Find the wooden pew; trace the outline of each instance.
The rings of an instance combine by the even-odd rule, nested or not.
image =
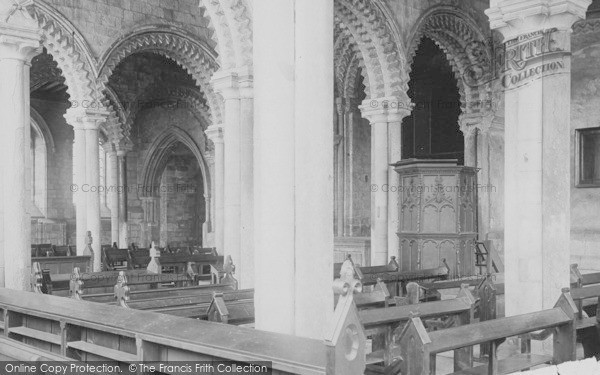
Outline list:
[[[412,314],[417,313],[425,320],[425,327],[432,329],[444,329],[455,326],[470,324],[473,319],[476,299],[470,292],[467,285],[463,285],[459,293],[455,299],[373,309],[359,310],[359,318],[364,328],[366,335],[373,337],[372,353],[367,356],[367,365],[382,362],[387,372],[393,372],[400,365],[401,359],[393,352],[397,346],[394,337],[398,335],[409,320]],[[455,353],[455,362],[472,362],[472,348],[456,348]],[[371,366],[370,369],[381,373],[383,369]]]
[[[207,309],[207,320],[226,324],[241,325],[253,325],[255,316],[254,313],[254,290],[242,290],[229,293],[213,292],[212,300]]]
[[[598,309],[600,305],[597,301],[600,301],[600,284],[593,284],[577,288],[573,288],[569,291],[577,307],[576,319],[575,324],[577,332],[577,338],[582,343],[585,358],[600,356],[600,315],[597,310],[590,314],[586,313],[593,305],[589,305],[584,309],[584,302],[588,300],[593,300],[595,309]]]
[[[272,362],[273,374],[334,375],[362,375],[365,368],[365,338],[357,318],[352,295],[348,288],[338,287],[340,293],[346,293],[338,306],[322,340],[305,338],[228,325],[211,323],[149,312],[124,309],[114,306],[75,301],[49,295],[34,295],[28,292],[0,289],[0,310],[4,319],[0,322],[1,339],[0,354],[10,356],[13,352],[22,357],[17,359],[41,359],[82,362],[107,361],[122,366],[122,372],[126,373],[129,364],[157,362],[175,358],[186,363],[232,361],[248,364],[258,361]]]
[[[377,284],[378,280],[385,283],[392,297],[406,295],[406,285],[411,282],[429,280],[443,280],[447,279],[450,273],[450,269],[444,258],[443,260],[444,266],[431,269],[427,269],[415,271],[400,271],[396,259],[393,255],[388,265],[382,266],[360,267],[354,263],[348,254],[346,261],[341,264],[334,264],[334,275],[338,275],[344,263],[349,262],[353,265],[356,276],[364,286],[369,286]],[[435,300],[437,296],[436,294],[424,294],[424,300]]]
[[[436,368],[436,355],[440,353],[485,343],[490,344],[490,352],[487,364],[481,366],[473,367],[473,363],[455,363],[454,374],[508,374],[541,365],[551,363],[558,364],[563,362],[575,360],[576,349],[575,338],[575,316],[577,309],[567,288],[562,293],[554,308],[533,313],[503,318],[446,329],[442,331],[426,332],[422,320],[416,315],[411,317],[408,324],[400,335],[400,345],[395,355],[404,359],[400,367],[402,374],[416,375],[435,374]],[[498,340],[546,329],[554,335],[553,356],[548,356],[525,353],[498,360],[497,355]]]
[[[128,269],[132,269],[129,264],[128,249],[119,249],[115,242],[112,246],[108,246],[104,245],[101,249],[102,253],[102,271],[112,271]]]
[[[91,269],[91,255],[87,254],[86,255],[64,256],[36,257],[32,257],[32,265],[36,262],[40,264],[41,269],[47,269],[51,275],[70,274],[75,267],[79,268],[86,271]]]
[[[170,284],[176,287],[190,286],[194,284],[194,280],[190,279],[186,274],[156,274],[141,270],[99,272],[95,273],[81,273],[79,269],[75,268],[70,278],[69,296],[74,299],[81,300],[87,300],[95,302],[110,302],[115,300],[116,288],[120,280],[124,279],[128,286],[133,286],[139,288],[140,290],[153,289],[163,284]]]
[[[200,319],[207,319],[207,311],[213,299],[213,293],[217,292],[223,294],[228,301],[232,301],[242,296],[253,295],[255,291],[249,290],[237,291],[233,289],[233,285],[224,284],[214,285],[204,285],[180,288],[164,288],[133,292],[130,289],[128,281],[122,270],[117,284],[115,287],[114,296],[119,306],[132,309],[139,310],[152,311],[176,316]],[[98,300],[104,296],[94,296],[93,300],[101,302],[107,302]]]
[[[34,257],[42,257],[49,256],[48,253],[52,252],[52,244],[32,244],[31,247],[31,256]]]
[[[600,272],[595,272],[582,274],[579,269],[577,264],[571,264],[570,268],[571,284],[572,288],[578,287],[579,288],[589,285],[596,284],[600,284]]]

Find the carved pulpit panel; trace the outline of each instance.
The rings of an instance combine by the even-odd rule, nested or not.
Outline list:
[[[400,239],[399,258],[400,268],[405,271],[414,271],[442,266],[442,259],[447,259],[452,276],[474,275],[474,242],[477,237],[477,168],[458,166],[455,160],[421,160],[411,159],[399,162],[394,165],[396,171],[400,176],[400,185],[397,190],[399,195],[399,223],[397,233]]]

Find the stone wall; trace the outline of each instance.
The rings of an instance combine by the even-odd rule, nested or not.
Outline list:
[[[589,36],[579,35],[573,35],[572,81],[571,132],[571,161],[572,169],[571,178],[572,182],[571,193],[571,246],[572,262],[579,263],[582,269],[600,269],[600,215],[600,187],[584,188],[576,186],[577,149],[576,134],[576,129],[600,127],[600,57],[600,44],[589,43]]]
[[[74,216],[73,195],[71,191],[72,177],[72,156],[73,134],[72,127],[67,124],[63,116],[69,103],[36,99],[32,99],[31,106],[37,111],[47,124],[54,141],[55,149],[47,148],[47,213],[46,218],[32,220],[32,243],[50,243],[58,245],[75,244],[75,233]]]

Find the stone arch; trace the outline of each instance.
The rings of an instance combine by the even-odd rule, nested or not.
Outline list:
[[[40,115],[38,111],[31,107],[30,110],[30,116],[32,125],[38,132],[41,136],[47,148],[51,152],[55,152],[55,146],[54,139],[50,130],[44,118]]]
[[[129,137],[131,128],[131,122],[129,121],[128,114],[117,95],[111,87],[105,87],[105,95],[104,104],[108,111],[108,117],[106,122],[102,125],[106,133],[108,141],[116,145],[121,145],[130,144],[131,142]]]
[[[72,105],[77,106],[100,106],[99,99],[101,95],[97,89],[95,78],[96,69],[92,52],[83,36],[62,14],[50,6],[41,1],[37,1],[31,9],[32,15],[38,23],[42,31],[42,44],[53,57],[62,73]]]
[[[213,73],[217,68],[217,57],[215,52],[206,44],[198,41],[184,31],[178,30],[171,26],[163,27],[154,25],[142,27],[131,32],[118,39],[104,54],[100,61],[98,76],[98,81],[104,90],[109,78],[118,64],[127,57],[137,52],[152,52],[166,57],[174,61],[189,73],[197,83],[204,94],[212,115],[212,121],[216,123],[222,123],[222,111],[221,104],[210,84],[210,80]]]
[[[403,53],[404,49],[399,39],[393,36],[391,22],[384,11],[381,4],[366,0],[339,0],[335,2],[336,22],[342,30],[349,33],[364,61],[365,69],[365,76],[368,76],[369,88],[368,95],[373,98],[396,96],[403,96],[407,89],[408,78],[406,74],[406,62]]]
[[[210,189],[211,183],[208,165],[200,148],[194,140],[187,132],[180,128],[175,126],[171,126],[155,139],[148,151],[141,171],[142,185],[147,187],[154,186],[159,186],[161,174],[167,161],[170,149],[174,145],[179,142],[189,148],[196,158],[199,164],[203,180],[204,195],[210,194]],[[145,188],[143,194],[146,196],[152,192]]]
[[[359,53],[356,53],[357,46],[351,41],[351,37],[348,33],[341,29],[339,24],[335,24],[334,58],[335,82],[335,88],[339,96],[346,98],[349,98],[347,89],[348,87],[347,76],[354,63],[358,67],[360,66],[364,68],[364,61]],[[365,90],[368,97],[370,90],[369,86],[368,77],[365,73],[365,68],[362,71],[365,83]]]
[[[128,109],[130,122],[133,124],[137,115],[142,108],[142,104],[156,101],[159,105],[159,101],[168,100],[177,100],[178,104],[181,100],[186,108],[191,110],[199,120],[204,130],[210,125],[210,109],[207,105],[200,91],[195,89],[179,87],[169,87],[165,88],[159,87],[155,87],[145,91],[137,97]]]
[[[221,69],[226,70],[238,68],[245,66],[252,68],[252,21],[251,8],[247,6],[243,0],[200,0],[201,6],[206,10],[210,23],[209,27],[213,30],[213,39],[216,43],[216,48],[219,54],[218,61]]]
[[[492,53],[489,44],[489,40],[478,26],[477,23],[455,7],[435,7],[421,16],[417,22],[411,34],[408,52],[408,70],[410,68],[420,42],[423,36],[432,39],[446,55],[455,75],[458,85],[461,101],[461,118],[469,117],[481,112],[482,102],[489,92],[492,79]]]

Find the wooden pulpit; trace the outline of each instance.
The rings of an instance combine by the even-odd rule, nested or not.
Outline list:
[[[451,277],[475,275],[474,247],[477,237],[477,168],[458,165],[456,160],[429,160],[407,159],[393,165],[399,176],[399,186],[390,188],[390,193],[399,194],[399,222],[397,234],[400,240],[398,259],[402,271],[414,271],[442,266],[445,258],[450,268]]]

